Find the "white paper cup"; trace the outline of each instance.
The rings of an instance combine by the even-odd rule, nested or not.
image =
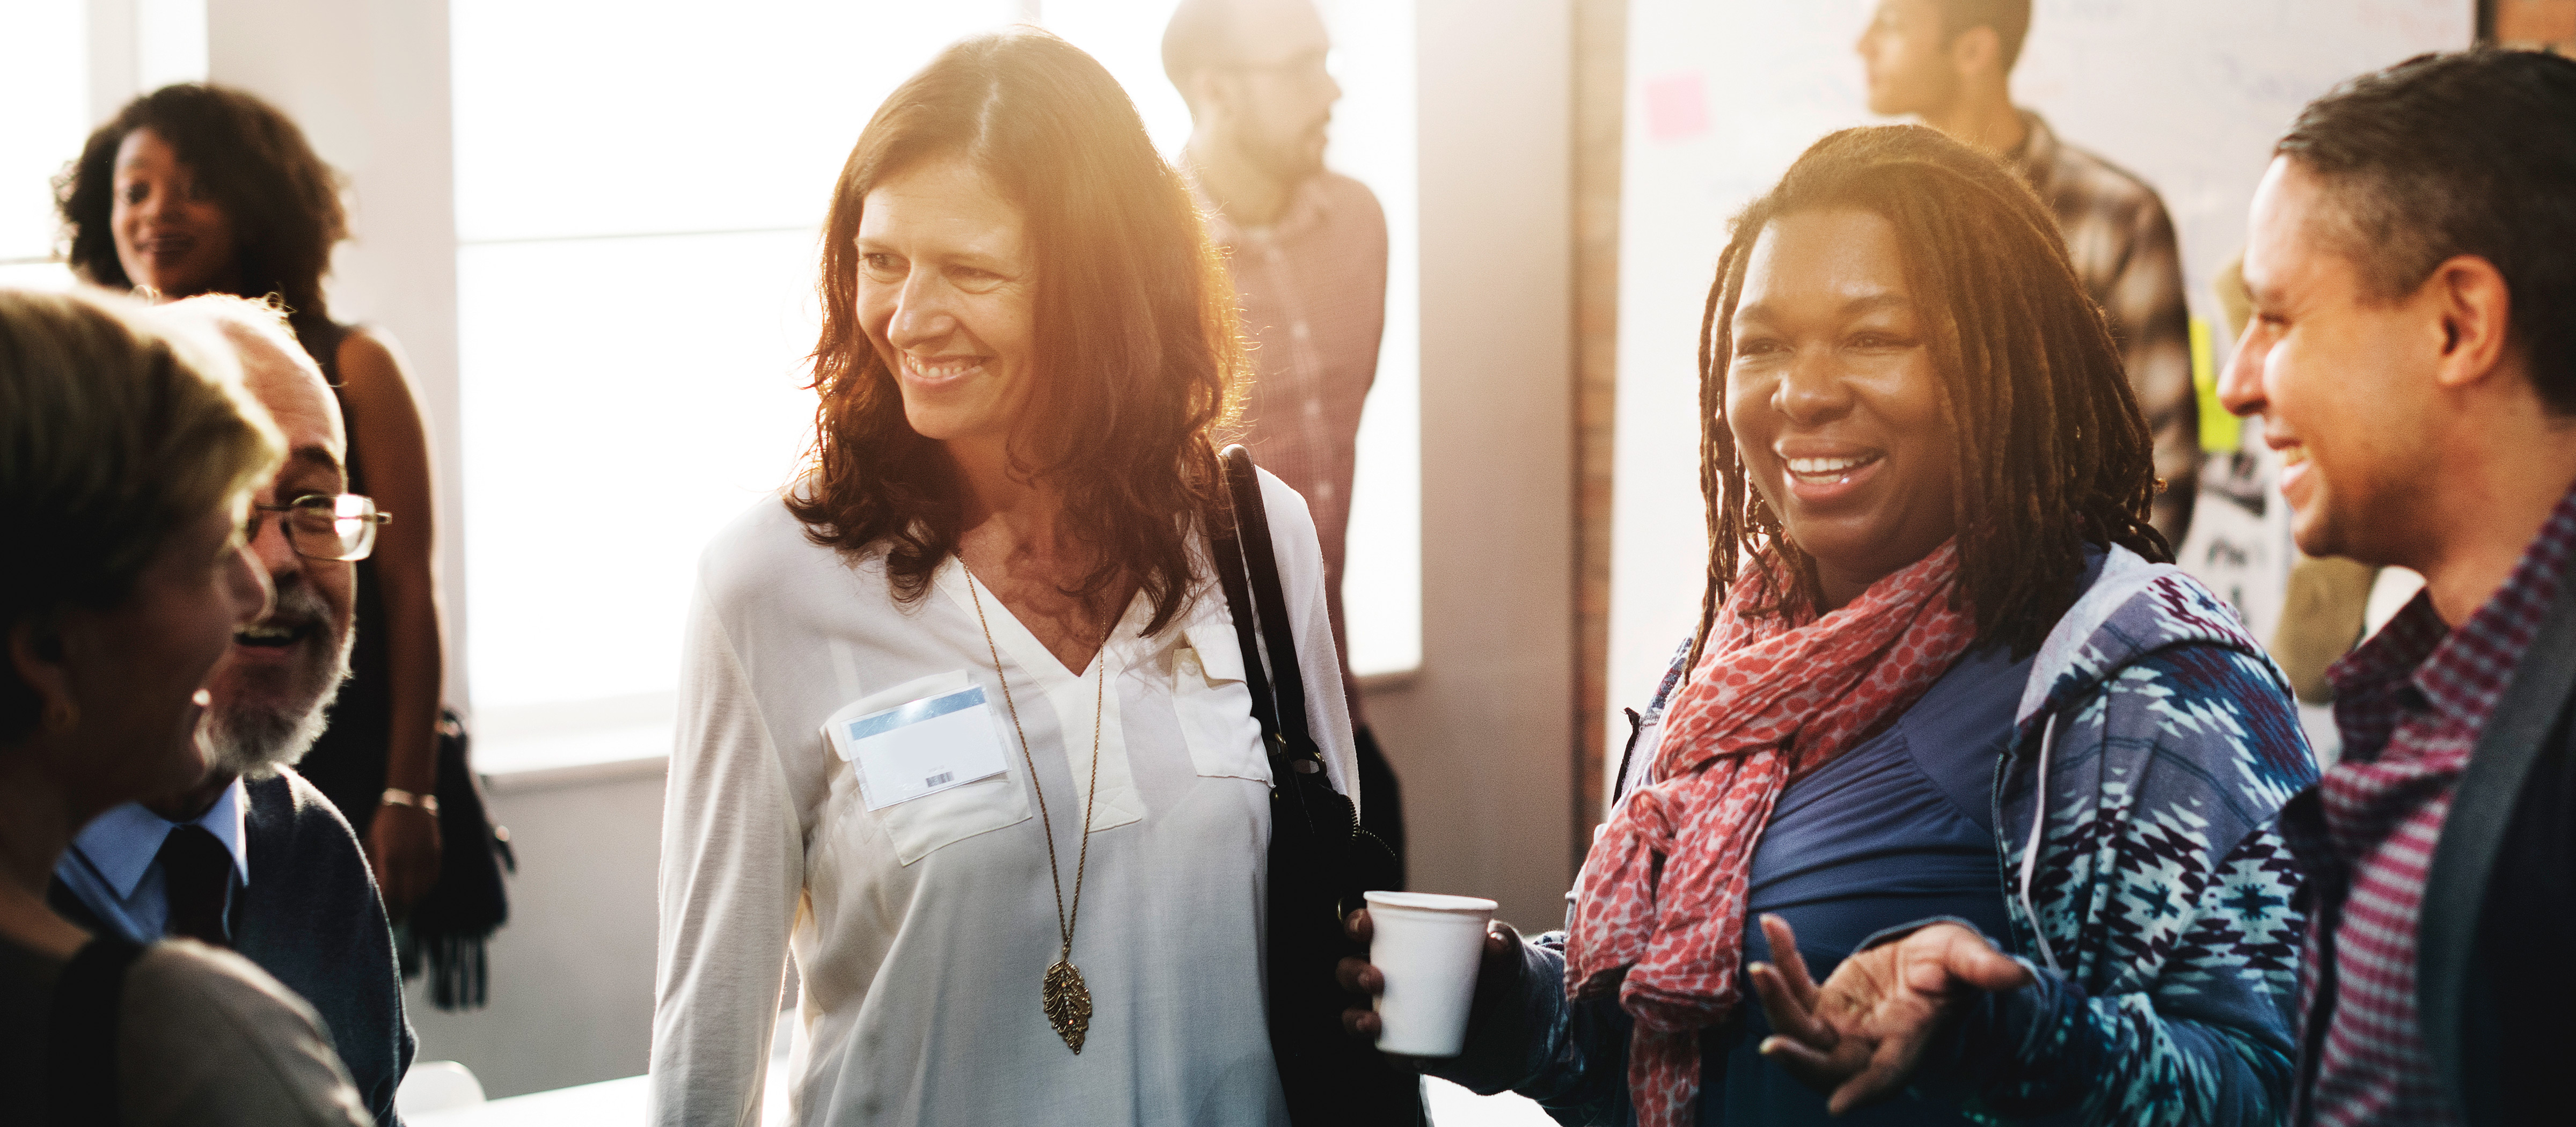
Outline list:
[[[1409,892],[1375,891],[1364,893],[1375,931],[1368,958],[1384,977],[1384,991],[1375,1004],[1383,1026],[1376,1046],[1386,1053],[1422,1057],[1453,1057],[1461,1054],[1484,937],[1497,905],[1490,899]]]

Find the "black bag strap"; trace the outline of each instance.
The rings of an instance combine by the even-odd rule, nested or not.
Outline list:
[[[1257,718],[1261,723],[1276,787],[1284,782],[1283,770],[1301,775],[1321,773],[1325,762],[1309,728],[1302,676],[1258,476],[1248,450],[1240,444],[1227,447],[1220,455],[1234,520],[1212,534],[1220,579],[1234,623]],[[1264,648],[1269,674],[1264,676]]]
[[[1395,860],[1382,842],[1358,828],[1354,803],[1333,786],[1307,719],[1304,681],[1257,473],[1248,452],[1237,444],[1219,455],[1230,504],[1207,517],[1213,562],[1228,605],[1271,772],[1266,985],[1273,1056],[1292,1124],[1302,1127],[1424,1127],[1419,1078],[1395,1068],[1372,1048],[1344,1037],[1338,1021],[1347,1000],[1333,980],[1337,960],[1360,951],[1342,931],[1342,912],[1356,906],[1362,889],[1385,886]]]
[[[56,979],[51,1006],[46,1073],[48,1123],[67,1126],[120,1123],[117,1066],[121,1005],[125,974],[144,949],[139,945],[102,932],[76,952]]]
[[[1257,633],[1257,619],[1249,593],[1244,554],[1234,526],[1236,519],[1229,495],[1227,511],[1208,515],[1213,562],[1235,631],[1239,653],[1252,701],[1252,710],[1261,732],[1265,754],[1276,758],[1281,741],[1276,708]]]

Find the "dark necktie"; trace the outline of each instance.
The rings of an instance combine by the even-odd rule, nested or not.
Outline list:
[[[163,869],[169,912],[166,933],[172,936],[183,936],[218,946],[229,946],[224,920],[224,906],[232,869],[232,858],[219,839],[199,825],[189,824],[172,828],[157,855]]]

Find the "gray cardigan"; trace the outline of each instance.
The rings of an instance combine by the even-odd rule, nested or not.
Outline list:
[[[404,1013],[401,982],[387,917],[370,870],[347,821],[319,790],[288,768],[273,778],[248,782],[247,827],[253,873],[294,874],[292,879],[254,881],[234,921],[235,948],[310,1002],[320,1014],[362,1097],[380,1125],[397,1124],[393,1098],[417,1045]]]

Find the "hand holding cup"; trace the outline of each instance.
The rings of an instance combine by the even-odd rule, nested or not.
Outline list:
[[[1446,929],[1434,920],[1432,978],[1422,979],[1423,960],[1409,955],[1401,947],[1419,952],[1418,933],[1409,938],[1402,934],[1422,913],[1379,903],[1381,897],[1412,897],[1416,894],[1371,893],[1372,908],[1353,912],[1345,921],[1347,935],[1371,948],[1368,958],[1343,958],[1336,972],[1343,989],[1365,1001],[1344,1010],[1343,1023],[1350,1036],[1373,1041],[1391,1057],[1410,1062],[1456,1055],[1473,1011],[1483,1009],[1518,981],[1523,962],[1520,935],[1508,924],[1490,921],[1491,902],[1459,897],[1430,897],[1434,901],[1463,902],[1466,928],[1458,927],[1454,916]],[[1436,1036],[1426,1039],[1416,1017],[1429,1018]],[[1378,1001],[1392,992],[1392,1005]],[[1414,918],[1399,921],[1397,912]]]

